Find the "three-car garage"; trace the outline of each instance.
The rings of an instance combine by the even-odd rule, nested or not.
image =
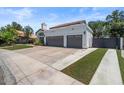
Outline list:
[[[92,32],[93,32],[84,21],[77,21],[75,22],[67,23],[59,25],[52,27],[48,30],[44,31],[44,44],[48,46],[64,47],[71,48],[88,48],[92,46],[92,37],[93,39]]]
[[[65,47],[72,48],[82,48],[82,35],[68,35],[65,37],[66,39],[66,44],[67,46]],[[64,47],[64,40],[64,36],[50,36],[46,37],[46,45],[49,46],[63,47]]]

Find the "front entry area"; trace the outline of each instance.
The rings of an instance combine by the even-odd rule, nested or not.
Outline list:
[[[49,46],[50,46],[63,47],[64,45],[64,43],[63,36],[50,36],[46,37],[46,45]]]
[[[82,48],[82,35],[67,35],[67,47],[70,48]]]

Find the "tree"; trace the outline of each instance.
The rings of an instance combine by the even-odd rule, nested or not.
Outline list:
[[[108,15],[106,18],[107,22],[111,23],[116,22],[120,22],[124,21],[124,11],[123,11],[116,10],[111,13],[113,14]]]
[[[102,37],[103,36],[103,32],[105,29],[105,22],[103,21],[91,21],[87,24],[90,26],[94,33],[93,34],[94,37]]]
[[[12,24],[11,24],[14,29],[22,31],[20,30],[23,30],[23,27],[19,24],[16,22],[12,22]]]
[[[7,44],[8,45],[15,43],[16,39],[17,39],[17,35],[16,30],[10,25],[6,25],[8,26],[2,27],[0,29],[0,41],[1,41]]]
[[[111,13],[113,14],[108,15],[106,18],[108,30],[110,34],[111,37],[119,37],[124,36],[124,26],[123,28],[124,24],[124,11],[122,11],[116,10]]]
[[[27,42],[28,42],[30,37],[33,32],[33,29],[29,26],[25,26],[23,30],[25,33],[25,37],[27,38]]]
[[[1,32],[5,31],[5,27],[1,27],[0,29],[0,33]]]
[[[110,32],[110,36],[113,37],[123,37],[124,35],[124,21],[123,23],[121,22],[117,23],[115,23],[111,24]]]
[[[6,45],[15,43],[18,38],[18,34],[17,30],[19,30],[24,31],[25,35],[26,39],[27,37],[27,41],[28,41],[30,37],[33,32],[33,30],[30,26],[26,26],[25,25],[24,30],[21,25],[16,22],[12,22],[12,23],[0,28],[0,45],[3,44],[8,44]]]

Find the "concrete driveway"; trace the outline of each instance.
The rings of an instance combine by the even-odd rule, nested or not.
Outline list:
[[[86,49],[79,49],[67,48],[53,47],[39,46],[37,47],[25,49],[16,50],[15,52],[25,55],[41,62],[50,66],[59,60],[60,60],[70,55],[72,55],[76,53],[77,51],[81,50],[82,51]]]
[[[72,78],[71,77],[64,74],[58,70],[54,69],[56,68],[51,67],[52,64],[59,60],[64,58],[65,57],[70,55],[73,54],[79,50],[85,51],[82,49],[78,49],[64,48],[48,47],[40,46],[42,47],[37,47],[26,49],[24,49],[13,51],[6,50],[0,49],[0,63],[4,63],[5,67],[9,69],[4,72],[11,72],[12,77],[10,74],[6,74],[5,77],[11,77],[12,81],[13,80],[16,80],[16,84],[51,84],[62,84],[66,85],[77,84],[84,84]],[[11,80],[10,79],[6,79],[5,82],[8,82],[6,83],[11,84]]]

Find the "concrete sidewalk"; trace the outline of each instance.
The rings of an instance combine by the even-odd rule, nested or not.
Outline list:
[[[57,70],[61,70],[67,67],[75,62],[81,58],[96,50],[98,48],[87,48],[89,49],[85,49],[79,50],[75,53],[64,58],[65,59],[60,60],[53,64],[52,63],[52,67],[56,68]]]
[[[103,85],[120,85],[122,84],[122,80],[120,70],[117,56],[116,52],[117,51],[113,49],[109,49],[104,56],[99,66],[92,79],[90,83],[90,84]]]
[[[74,79],[69,76],[68,76],[57,70],[55,70],[55,69],[32,58],[25,55],[24,55],[14,52],[8,50],[0,49],[0,63],[2,59],[2,61],[8,68],[14,76],[13,78],[15,78],[17,84],[27,84],[25,85],[29,84],[29,85],[33,84],[48,85],[63,85],[61,84],[67,85],[71,85],[75,84],[77,85],[82,84],[82,83]]]

